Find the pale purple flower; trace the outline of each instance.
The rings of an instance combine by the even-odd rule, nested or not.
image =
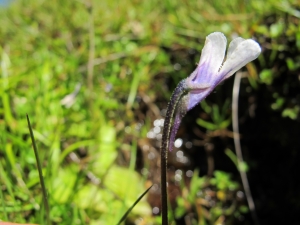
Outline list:
[[[258,43],[253,40],[249,39],[246,40],[239,37],[232,40],[228,48],[226,58],[225,55],[227,41],[224,35],[218,31],[207,36],[206,40],[199,63],[196,69],[185,81],[184,88],[189,92],[179,101],[171,133],[169,145],[169,149],[172,150],[174,140],[182,118],[186,113],[188,111],[194,107],[212,92],[215,87],[220,83],[231,76],[242,67],[259,56],[261,49]]]

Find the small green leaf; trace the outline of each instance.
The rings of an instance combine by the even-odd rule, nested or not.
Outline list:
[[[212,110],[212,108],[207,104],[208,103],[204,100],[200,102],[200,104],[203,110],[208,114],[210,114]]]
[[[273,24],[270,26],[270,36],[273,38],[275,38],[279,36],[283,33],[284,29],[284,23],[280,22]]]
[[[298,106],[293,107],[295,108],[288,108],[284,109],[283,113],[282,111],[282,116],[285,117],[289,117],[289,118],[294,120],[297,119],[299,113],[300,107]]]
[[[247,206],[243,205],[239,207],[239,211],[243,213],[247,213],[249,210]]]
[[[79,170],[78,165],[74,164],[72,164],[72,165],[64,169],[60,168],[54,181],[52,187],[52,191],[51,195],[55,201],[62,204],[67,202],[74,191],[74,187],[77,179]]]
[[[220,129],[224,129],[228,127],[230,124],[231,123],[231,119],[227,119],[229,120],[225,120],[220,123],[219,127]]]
[[[272,104],[271,107],[273,110],[277,110],[281,108],[283,105],[285,101],[285,99],[281,97],[278,97],[275,102],[275,103]]]
[[[217,128],[218,127],[214,124],[206,121],[199,118],[196,122],[197,122],[197,124],[209,130],[216,130]]]
[[[245,172],[247,172],[249,169],[249,167],[246,162],[240,162],[239,165],[239,170]]]
[[[271,84],[273,80],[272,71],[269,69],[264,69],[260,74],[259,76],[262,82],[268,85],[270,85]]]

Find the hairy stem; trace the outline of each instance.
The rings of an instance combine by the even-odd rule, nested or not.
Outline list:
[[[171,121],[175,112],[177,106],[182,96],[186,94],[187,91],[186,86],[185,80],[182,80],[178,85],[174,91],[168,104],[167,108],[166,117],[165,116],[163,131],[162,135],[161,154],[161,199],[162,221],[162,225],[168,225],[168,216],[167,195],[167,152],[169,148],[169,142],[170,132],[172,125]]]

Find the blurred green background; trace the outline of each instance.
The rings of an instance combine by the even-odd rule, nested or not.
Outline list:
[[[256,39],[262,47],[262,55],[243,69],[248,75],[240,83],[239,118],[242,149],[260,224],[297,224],[300,207],[299,165],[300,127],[299,113],[300,107],[300,29],[299,25],[300,9],[298,0],[254,0],[250,1],[234,0],[213,1],[195,0],[183,1],[101,0],[54,1],[34,0],[16,0],[1,6],[0,15],[0,220],[19,222],[44,223],[43,199],[26,119],[26,113],[30,117],[37,142],[50,202],[52,224],[116,224],[123,214],[150,185],[154,184],[148,195],[134,209],[124,224],[160,224],[159,159],[159,145],[163,119],[168,100],[177,83],[193,71],[199,59],[206,35],[215,31],[223,32],[229,40],[237,36]],[[169,156],[169,187],[172,224],[254,224],[248,209],[237,167],[232,136],[231,109],[233,77],[221,85],[203,102],[186,115],[177,136],[176,147]]]

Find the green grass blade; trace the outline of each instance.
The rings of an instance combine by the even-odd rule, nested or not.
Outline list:
[[[50,222],[50,213],[48,201],[46,190],[44,182],[44,178],[43,177],[41,165],[39,158],[37,149],[36,144],[34,137],[34,136],[30,122],[28,115],[26,115],[31,138],[35,155],[37,164],[37,166],[39,174],[40,182],[41,184],[44,201],[45,208],[46,212],[46,218],[47,223],[46,224],[48,225],[52,224]]]
[[[4,218],[7,222],[8,221],[8,217],[5,204],[4,200],[4,196],[2,190],[2,188],[0,188],[0,195],[1,203],[3,210]],[[0,178],[1,176],[1,169],[0,171]]]
[[[130,162],[129,166],[130,170],[134,171],[136,163],[137,151],[137,141],[135,140],[133,140],[131,151],[131,155]]]
[[[122,217],[120,220],[117,224],[118,225],[119,225],[126,219],[128,215],[139,201],[145,196],[152,187],[154,185],[151,185],[136,201],[134,203],[126,212]]]

